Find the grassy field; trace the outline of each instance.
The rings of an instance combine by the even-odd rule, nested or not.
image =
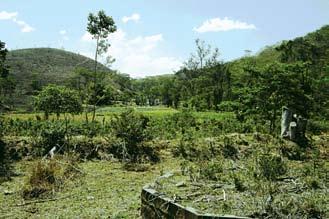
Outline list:
[[[283,218],[292,212],[292,218],[326,218],[329,214],[326,207],[328,203],[329,137],[325,132],[318,136],[308,136],[309,145],[304,147],[267,134],[255,133],[240,134],[226,132],[225,126],[237,124],[229,120],[235,116],[231,113],[201,112],[192,112],[192,114],[178,115],[179,123],[174,123],[176,110],[164,107],[135,107],[136,111],[151,118],[154,130],[159,129],[162,133],[154,134],[154,139],[148,142],[160,155],[160,162],[152,164],[148,162],[134,165],[129,172],[127,166],[116,157],[106,154],[111,147],[117,147],[115,137],[110,129],[93,136],[71,136],[70,142],[79,142],[69,146],[75,148],[73,153],[99,152],[108,155],[89,158],[80,155],[75,167],[81,174],[69,176],[60,184],[59,188],[55,187],[43,197],[26,198],[24,194],[33,171],[40,160],[40,156],[27,153],[27,157],[22,156],[16,162],[12,163],[14,175],[11,180],[0,183],[0,218],[113,218],[120,219],[140,218],[140,194],[143,186],[148,185],[165,194],[179,203],[208,213],[221,214],[252,215],[263,218]],[[17,151],[29,150],[34,147],[39,147],[41,137],[31,136],[21,130],[2,138]],[[97,110],[97,119],[109,121],[115,115],[125,111],[126,107],[105,107]],[[43,114],[6,114],[5,119],[31,120],[35,122],[29,128],[38,126],[37,117]],[[175,176],[159,181],[158,177],[173,171]],[[74,116],[75,123],[82,124],[85,115]],[[193,115],[198,122],[194,125],[186,120]],[[64,158],[58,154],[54,162],[62,163]],[[179,134],[163,135],[166,131],[179,132]],[[168,120],[172,120],[168,124],[179,127],[166,128]],[[40,162],[48,165],[48,159]],[[210,127],[214,127],[213,131],[206,131]],[[17,125],[31,123],[25,121]],[[105,129],[104,124],[99,130]],[[51,131],[58,130],[56,126]],[[271,202],[267,201],[270,196]],[[221,126],[225,127],[217,130]]]
[[[113,161],[89,161],[80,163],[79,167],[84,173],[76,179],[67,183],[64,188],[49,199],[24,200],[21,195],[22,190],[29,174],[29,170],[35,161],[21,161],[15,165],[15,171],[19,176],[13,178],[13,181],[6,182],[0,185],[0,218],[117,218],[139,218],[140,198],[141,188],[147,184],[153,182],[156,177],[160,176],[164,172],[174,170],[178,165],[178,160],[172,159],[165,159],[164,161],[155,165],[149,166],[147,171],[140,172],[136,171],[127,171],[122,168],[122,163]]]
[[[105,118],[107,120],[113,117],[113,115],[121,113],[129,108],[133,108],[138,112],[146,116],[152,117],[161,118],[172,115],[180,111],[176,109],[158,106],[160,107],[116,107],[113,106],[109,107],[102,107],[96,110],[96,120],[101,121]],[[228,117],[235,117],[232,113],[223,112],[219,113],[210,111],[208,112],[195,112],[193,113],[195,117],[202,120],[205,119],[210,119],[221,120]],[[38,117],[43,118],[43,113],[12,113],[10,114],[5,114],[5,118],[17,119],[26,120],[30,120],[28,119],[34,120]],[[81,114],[72,116],[68,114],[68,118],[77,121],[85,121],[85,114],[83,113]],[[50,119],[57,119],[55,115],[50,115]],[[89,121],[92,117],[92,113],[88,113]],[[60,115],[60,119],[64,119],[64,115]]]

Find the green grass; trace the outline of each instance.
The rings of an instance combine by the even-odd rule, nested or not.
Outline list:
[[[329,163],[326,159],[328,152],[326,145],[329,139],[327,135],[314,137],[315,144],[320,147],[320,155],[314,168],[314,159],[302,161],[295,161],[284,159],[288,166],[288,172],[281,177],[287,177],[288,181],[269,181],[253,178],[254,166],[257,159],[257,154],[268,153],[278,153],[277,140],[266,136],[261,136],[261,140],[256,140],[253,135],[227,135],[232,139],[231,143],[239,149],[239,156],[237,160],[221,157],[220,152],[223,146],[222,137],[212,140],[215,146],[215,152],[219,153],[215,158],[223,165],[216,181],[207,179],[208,175],[197,169],[210,160],[201,160],[200,156],[184,167],[194,167],[194,171],[187,171],[185,175],[181,174],[183,158],[173,158],[167,149],[162,151],[162,162],[152,165],[147,165],[148,169],[144,172],[138,172],[128,171],[123,168],[123,164],[117,161],[93,160],[80,163],[78,168],[84,172],[73,180],[65,183],[62,189],[47,199],[24,200],[21,195],[32,168],[37,161],[24,160],[16,163],[14,171],[17,175],[10,181],[0,184],[0,218],[122,218],[140,218],[140,194],[143,187],[148,184],[171,198],[176,197],[176,202],[196,209],[200,212],[220,214],[233,214],[244,216],[266,209],[266,201],[269,197],[270,191],[274,191],[274,209],[290,209],[295,212],[302,208],[308,213],[315,207],[324,210],[325,216],[329,214],[325,207],[329,200],[327,194],[328,183],[325,176],[329,169]],[[238,177],[246,190],[237,192],[234,176]],[[175,173],[173,177],[165,178],[154,183],[158,177],[169,172]],[[211,168],[210,173],[216,174],[217,169]],[[182,188],[176,185],[184,181]],[[224,192],[226,197],[226,201],[222,200]],[[212,139],[203,139],[207,142]]]
[[[167,116],[173,115],[175,113],[179,112],[179,110],[162,106],[148,107],[141,107],[132,107],[138,112],[146,116],[160,118]],[[106,120],[110,118],[115,114],[121,113],[130,107],[124,107],[108,106],[106,107],[101,107],[96,110],[96,119],[100,121],[105,117]],[[224,112],[219,113],[215,112],[194,112],[193,114],[197,119],[202,120],[209,119],[222,120],[226,118],[234,118],[234,113]],[[5,118],[19,119],[26,120],[30,119],[35,120],[37,116],[43,119],[43,113],[10,113],[5,115]],[[69,114],[69,118],[77,121],[81,121],[85,120],[85,115],[83,112],[82,114],[71,116]],[[56,119],[56,115],[51,115],[49,119]],[[92,117],[92,113],[88,113],[89,121]],[[64,119],[64,115],[60,115],[60,119]]]
[[[53,198],[59,199],[55,201],[47,201],[39,203],[28,204],[29,202],[38,201],[43,201],[38,199],[34,200],[23,200],[21,196],[21,190],[24,185],[29,173],[29,168],[33,165],[34,161],[21,161],[15,165],[16,171],[20,175],[13,178],[13,181],[6,182],[0,185],[0,218],[98,218],[139,218],[140,198],[141,188],[151,182],[163,172],[170,171],[176,168],[178,161],[173,159],[168,159],[161,163],[151,166],[147,172],[133,172],[124,170],[121,163],[109,161],[89,161],[80,164],[80,168],[84,173],[84,175],[68,183],[62,191],[56,193]],[[5,195],[6,191],[12,194]]]
[[[328,149],[324,145],[328,145],[329,139],[327,135],[314,138],[314,149],[309,148],[304,152],[309,157],[302,161],[296,160],[290,160],[286,157],[281,157],[287,169],[271,180],[262,175],[269,172],[279,173],[284,167],[276,166],[268,159],[268,155],[274,155],[279,158],[281,153],[280,147],[301,149],[292,142],[279,140],[269,136],[262,135],[259,141],[251,135],[228,135],[230,142],[225,144],[233,145],[237,150],[237,157],[232,159],[224,155],[225,142],[222,137],[205,140],[195,139],[191,141],[195,144],[191,147],[187,146],[184,153],[187,159],[182,159],[181,166],[182,171],[169,178],[164,178],[155,185],[156,190],[184,206],[192,207],[200,212],[221,215],[228,214],[242,216],[249,216],[266,212],[273,218],[288,218],[290,213],[292,218],[313,218],[311,214],[321,214],[323,218],[328,218],[329,214],[327,207],[329,202],[328,191],[328,179],[329,163],[327,159]],[[260,159],[266,155],[265,165],[261,166]],[[212,142],[212,146],[207,145],[207,141]],[[271,195],[272,202],[267,201]],[[179,188],[176,184],[183,184]]]
[[[175,109],[162,106],[146,106],[140,107],[142,106],[137,106],[135,107],[130,107],[131,108],[133,108],[138,112],[146,116],[155,117],[161,117],[174,114],[175,113],[179,111]],[[98,115],[111,116],[111,115],[120,113],[128,109],[129,107],[123,107],[107,106],[109,107],[102,107],[98,109],[96,111]]]
[[[266,209],[265,203],[271,190],[275,191],[274,209],[289,209],[296,211],[301,208],[311,211],[314,206],[323,208],[327,217],[328,213],[325,207],[328,200],[327,190],[329,186],[326,173],[329,169],[328,157],[329,153],[327,145],[329,141],[328,135],[312,136],[313,148],[309,148],[303,152],[308,159],[301,161],[294,161],[284,157],[288,167],[288,172],[282,177],[292,177],[293,181],[283,181],[271,182],[255,177],[255,164],[260,155],[270,153],[281,155],[284,148],[289,154],[301,149],[291,142],[279,140],[268,135],[256,134],[241,134],[233,133],[225,136],[231,141],[225,142],[226,137],[217,132],[213,135],[207,136],[200,130],[191,133],[191,137],[185,140],[177,136],[173,139],[164,138],[166,144],[161,154],[165,155],[160,163],[150,165],[148,170],[144,172],[126,171],[121,163],[117,161],[102,161],[96,160],[81,162],[78,167],[85,173],[72,181],[68,181],[60,191],[54,193],[53,200],[36,199],[32,200],[23,200],[22,195],[22,190],[29,176],[30,169],[37,161],[26,160],[20,161],[14,164],[16,176],[10,181],[0,184],[0,218],[139,218],[140,196],[142,187],[153,182],[156,178],[165,173],[175,171],[177,175],[162,182],[158,181],[157,188],[170,197],[178,197],[177,202],[208,213],[228,213],[243,216]],[[156,118],[164,118],[177,112],[175,109],[163,107],[135,107],[136,111],[148,116]],[[212,120],[221,121],[234,118],[234,114],[228,113],[204,112],[192,112],[197,120]],[[97,118],[100,122],[104,117],[107,121],[114,115],[124,111],[126,107],[105,107],[97,109]],[[226,157],[223,151],[224,144],[234,146],[238,151],[238,157],[233,160]],[[35,119],[43,114],[7,114],[5,118],[22,119]],[[173,158],[171,152],[183,146],[187,155],[191,155],[191,159]],[[195,169],[184,176],[178,172],[182,167],[181,163],[188,161],[188,166]],[[235,175],[242,183],[242,187],[246,187],[246,191],[237,191],[234,181]],[[221,162],[217,171],[218,166],[207,163],[212,159]],[[84,121],[84,115],[73,116],[75,121]],[[184,181],[185,186],[177,188],[176,184]],[[220,198],[215,202],[207,201],[207,198]],[[221,200],[224,190],[227,197],[226,201]],[[200,193],[192,198],[187,196],[194,193]],[[154,146],[160,145],[159,141],[153,141]],[[213,175],[216,180],[206,178]],[[200,169],[200,164],[206,167]],[[216,188],[210,187],[213,185],[220,187]],[[159,120],[161,124],[163,120]]]

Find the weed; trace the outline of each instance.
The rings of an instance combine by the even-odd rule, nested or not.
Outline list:
[[[219,160],[211,160],[209,161],[201,162],[198,166],[199,169],[198,170],[200,174],[200,177],[205,179],[217,181],[222,177],[220,176],[223,172],[223,163]]]
[[[242,192],[246,191],[247,187],[245,186],[241,177],[237,175],[234,175],[233,180],[235,187],[237,191]]]
[[[66,157],[66,159],[58,160],[54,159],[50,160],[38,160],[32,168],[31,173],[22,192],[23,199],[37,198],[44,197],[48,195],[53,193],[58,190],[64,185],[65,181],[74,177],[78,174],[79,170],[76,166],[75,162],[76,158],[70,158]]]
[[[287,168],[286,164],[281,157],[273,154],[265,154],[261,156],[260,157],[258,163],[259,171],[261,176],[268,180],[274,180],[279,176],[283,175],[287,172]]]
[[[6,143],[0,139],[0,183],[3,181],[9,180],[11,175],[12,175],[12,167],[10,159],[8,158],[9,156],[7,149]]]
[[[238,158],[238,154],[239,152],[237,148],[235,147],[230,139],[230,138],[225,136],[224,139],[224,145],[222,149],[223,156],[226,158],[229,158],[234,160]]]
[[[128,109],[128,110],[115,117],[116,118],[112,121],[112,125],[115,136],[119,139],[116,149],[116,151],[119,151],[122,156],[121,159],[125,161],[136,162],[140,162],[146,159],[150,161],[155,162],[159,161],[159,156],[156,148],[146,142],[151,138],[147,130],[148,126],[149,118],[137,113],[132,109]]]

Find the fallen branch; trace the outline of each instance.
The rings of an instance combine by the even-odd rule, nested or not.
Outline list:
[[[202,195],[204,193],[198,192],[194,192],[196,193],[193,193],[186,195],[186,199],[187,197],[189,200],[189,198]]]
[[[71,195],[67,195],[67,196],[55,198],[49,199],[44,199],[32,201],[26,202],[19,204],[14,205],[11,207],[19,207],[28,205],[38,203],[42,203],[54,201],[65,199],[69,198],[70,196],[71,198]]]

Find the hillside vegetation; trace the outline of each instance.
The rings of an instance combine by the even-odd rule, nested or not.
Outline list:
[[[93,72],[95,63],[92,59],[75,53],[53,48],[32,48],[28,49],[22,49],[9,51],[7,58],[7,64],[9,67],[10,74],[16,83],[15,91],[11,98],[13,106],[23,106],[23,108],[31,104],[31,96],[37,94],[42,88],[44,86],[48,84],[54,84],[70,86],[78,68],[83,68]],[[98,65],[98,71],[102,72],[106,72],[111,75],[116,73],[100,63]],[[111,81],[111,85],[120,88],[114,81]],[[115,76],[111,77],[115,80]]]
[[[193,208],[202,213],[238,215],[264,219],[273,218],[328,218],[329,128],[329,26],[325,26],[313,33],[266,48],[254,57],[248,54],[240,59],[225,63],[219,60],[219,50],[208,45],[202,40],[196,39],[196,51],[175,74],[133,79],[128,75],[109,70],[102,66],[95,70],[92,60],[72,53],[53,49],[32,49],[12,51],[5,63],[7,52],[4,43],[0,43],[0,218],[42,217],[80,218],[140,218],[140,194],[142,187],[146,184],[174,202]],[[100,10],[99,16],[106,19],[111,26],[105,25],[111,33],[116,29],[113,20]],[[99,24],[98,18],[90,14],[89,22]],[[101,34],[96,27],[89,26],[88,30],[95,34]],[[97,36],[107,38],[107,34]],[[281,122],[282,114],[286,117]]]

